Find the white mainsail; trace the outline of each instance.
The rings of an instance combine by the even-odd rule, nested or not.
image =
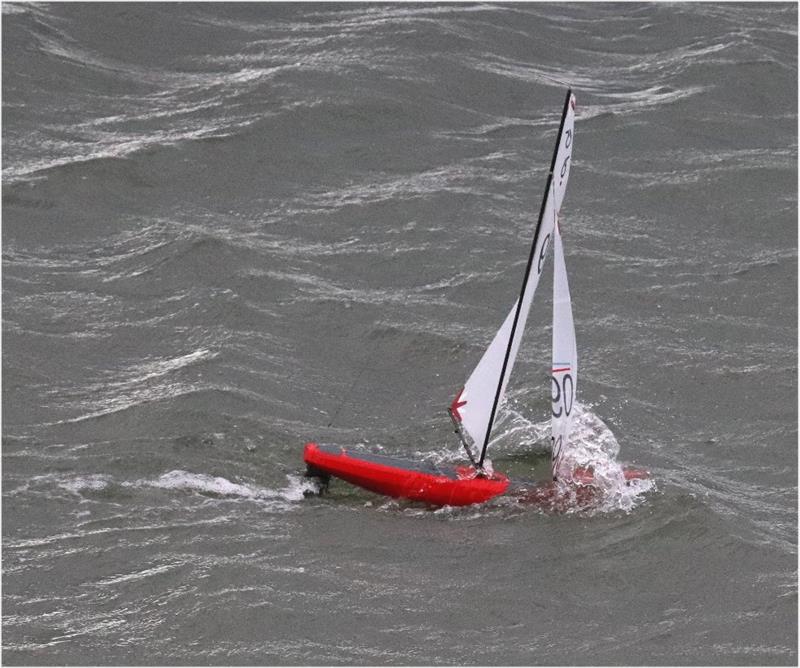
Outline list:
[[[569,445],[569,438],[575,412],[575,401],[577,393],[577,351],[573,316],[561,234],[557,223],[554,230],[554,243],[553,247],[554,261],[552,351],[552,374],[551,378],[552,406],[551,432],[553,445],[552,454],[552,471],[554,479],[563,478],[569,475],[569,467],[563,461],[563,456]]]
[[[568,90],[558,136],[531,250],[520,295],[462,390],[451,404],[451,414],[472,440],[479,455],[478,461],[482,466],[497,409],[504,396],[509,377],[516,358],[535,291],[545,263],[547,250],[553,235],[557,214],[562,203],[570,171],[574,129],[575,97]]]

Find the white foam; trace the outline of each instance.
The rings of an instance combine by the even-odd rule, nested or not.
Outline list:
[[[599,512],[630,511],[642,501],[645,493],[656,488],[652,479],[625,481],[624,467],[617,459],[620,452],[620,445],[610,428],[585,405],[575,404],[575,418],[570,436],[570,448],[563,456],[571,469],[581,467],[593,469],[596,487],[599,491],[590,508],[568,500],[575,500],[574,485],[563,484],[559,494],[567,502],[559,503],[553,507],[566,508],[566,512]],[[492,439],[488,451],[508,457],[533,452],[541,452],[550,450],[550,419],[535,423],[517,409],[514,401],[510,400],[502,404],[497,433]],[[463,452],[450,446],[426,456],[422,453],[423,458],[439,461],[453,461],[463,457]]]
[[[655,482],[650,479],[626,481],[622,464],[616,460],[621,448],[613,433],[603,421],[585,406],[576,403],[576,417],[570,437],[570,447],[563,455],[563,459],[571,469],[578,467],[592,468],[594,475],[594,485],[599,491],[598,503],[592,505],[591,512],[631,511],[640,501],[643,494],[655,488]]]
[[[62,488],[74,493],[78,494],[83,491],[87,490],[92,491],[97,491],[107,488],[110,482],[110,477],[104,474],[91,474],[93,475],[83,476],[59,482],[58,485]]]
[[[197,492],[216,496],[251,499],[276,499],[286,501],[298,501],[304,499],[304,493],[308,491],[316,491],[313,481],[292,475],[286,475],[288,484],[280,489],[273,489],[246,483],[239,483],[233,482],[223,477],[199,473],[193,473],[181,470],[173,470],[145,483],[149,486],[157,488]]]

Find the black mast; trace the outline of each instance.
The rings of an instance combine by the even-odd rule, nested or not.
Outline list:
[[[549,191],[551,187],[553,175],[564,124],[572,95],[571,89],[568,89],[563,109],[555,147],[552,158],[540,211],[526,268],[508,343],[494,400],[487,427],[485,438],[478,463],[480,469],[483,465],[494,421],[507,368],[515,333],[519,318],[530,272],[532,267]]]

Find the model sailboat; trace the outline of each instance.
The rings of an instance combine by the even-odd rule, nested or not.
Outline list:
[[[574,136],[575,98],[571,91],[567,91],[556,144],[519,296],[483,356],[448,410],[471,463],[453,467],[439,466],[365,453],[343,447],[306,443],[304,455],[309,474],[325,479],[334,476],[381,494],[439,505],[466,505],[483,502],[508,491],[511,483],[505,475],[492,470],[486,457],[494,424],[518,353],[531,305],[551,245],[554,253],[552,392],[552,479],[573,480],[580,484],[591,484],[591,472],[583,469],[575,471],[569,461],[570,436],[576,403],[577,373],[577,351],[565,262],[558,217],[569,177]]]
[[[553,155],[543,198],[519,297],[462,390],[451,404],[450,413],[460,435],[467,434],[477,450],[474,463],[478,469],[483,468],[493,425],[517,355],[535,292],[545,264],[546,254],[556,229],[557,215],[564,197],[569,176],[574,135],[575,97],[568,91],[563,110],[557,143]],[[570,405],[574,402],[574,381],[566,385],[571,393],[570,397],[561,396],[561,401],[567,400]],[[558,423],[562,431],[568,426],[568,416],[562,411]],[[571,309],[567,290],[567,309],[570,313],[569,322],[571,327]],[[466,448],[470,453],[470,445],[463,439]],[[562,327],[567,323],[559,320]],[[574,348],[574,330],[572,336]]]

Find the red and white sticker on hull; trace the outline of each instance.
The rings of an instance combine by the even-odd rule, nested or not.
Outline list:
[[[528,315],[540,277],[546,263],[547,252],[552,241],[557,214],[563,200],[569,176],[574,135],[575,107],[575,97],[570,93],[566,102],[558,140],[551,165],[552,170],[541,208],[537,231],[534,235],[535,245],[532,250],[530,267],[521,294],[522,302],[516,301],[462,390],[451,405],[455,418],[460,420],[462,427],[469,435],[479,452],[485,450],[497,405],[502,401],[523,335]]]
[[[551,429],[552,443],[552,471],[554,478],[563,478],[568,476],[570,467],[564,460],[564,455],[568,451],[570,443],[569,439],[576,406],[578,362],[575,332],[563,246],[559,225],[555,225],[553,245],[554,262],[552,352],[551,387],[552,409]]]

